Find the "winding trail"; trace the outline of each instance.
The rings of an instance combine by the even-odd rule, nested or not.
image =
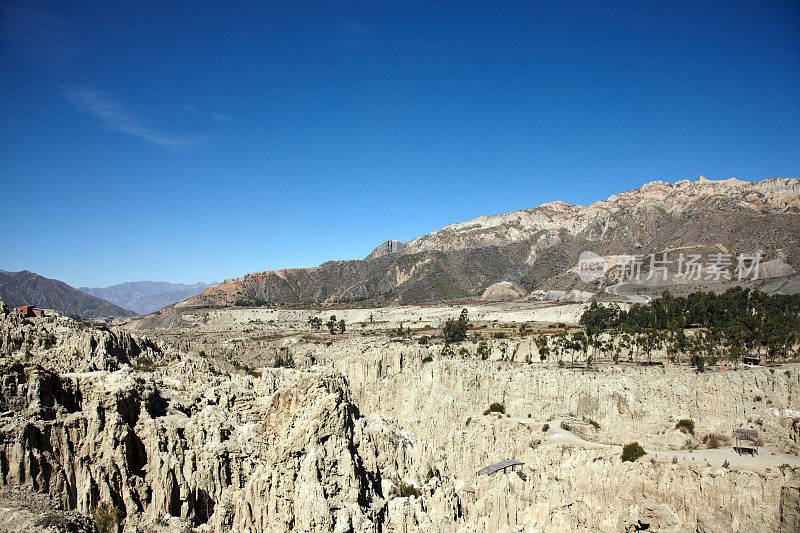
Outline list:
[[[644,305],[648,304],[652,301],[652,297],[644,295],[630,294],[625,294],[620,292],[620,288],[629,284],[621,283],[617,283],[617,284],[605,287],[604,291],[609,294],[627,299],[629,303],[634,303]]]
[[[729,445],[713,449],[683,450],[673,450],[665,449],[657,450],[644,448],[647,453],[643,460],[653,459],[663,463],[672,463],[674,457],[678,464],[694,464],[700,467],[707,466],[722,467],[724,462],[728,460],[729,468],[759,471],[769,468],[779,468],[783,465],[787,464],[793,467],[800,467],[800,457],[779,452],[771,447],[760,447],[758,455],[740,455]],[[546,422],[551,426],[539,446],[558,446],[568,444],[574,444],[592,448],[604,448],[616,453],[622,454],[622,446],[601,443],[585,439],[578,435],[561,427],[562,417]],[[541,426],[542,422],[532,422],[526,419],[516,418],[518,422]]]

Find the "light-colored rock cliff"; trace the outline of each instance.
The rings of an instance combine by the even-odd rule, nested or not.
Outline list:
[[[125,531],[327,531],[355,532],[634,531],[643,529],[673,531],[787,531],[796,524],[800,465],[796,441],[800,367],[722,371],[698,374],[678,366],[663,368],[605,364],[595,371],[570,370],[544,363],[527,364],[524,352],[536,348],[526,339],[494,339],[487,360],[371,333],[327,337],[303,336],[275,338],[262,356],[279,349],[293,356],[298,368],[262,368],[255,352],[250,366],[236,369],[207,346],[206,356],[131,336],[63,321],[22,323],[13,313],[0,315],[4,341],[0,358],[0,507],[8,490],[53,498],[54,506],[86,518],[104,501],[123,511]],[[764,441],[759,456],[738,456],[728,447],[706,448],[701,437],[740,426],[757,427]],[[525,462],[520,471],[478,476],[478,469],[507,458]],[[639,441],[649,453],[633,463],[620,461],[621,444]],[[35,512],[17,502],[7,507],[26,524],[39,528]],[[694,419],[694,437],[675,428],[679,418]],[[54,327],[65,328],[55,342],[39,343]],[[503,403],[505,414],[483,414],[491,402]],[[58,363],[70,347],[73,359]],[[175,341],[171,331],[153,333]],[[109,343],[113,350],[97,351]]]

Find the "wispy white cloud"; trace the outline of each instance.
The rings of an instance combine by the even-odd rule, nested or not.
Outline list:
[[[174,152],[181,152],[208,145],[203,136],[189,135],[178,135],[159,130],[145,125],[141,119],[102,92],[83,88],[65,91],[63,95],[74,107],[98,119],[101,127],[135,137],[157,145]]]
[[[223,114],[219,113],[212,113],[211,116],[214,120],[223,121],[229,121],[232,119],[231,118]]]

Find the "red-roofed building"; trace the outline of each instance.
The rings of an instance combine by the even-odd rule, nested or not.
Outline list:
[[[44,316],[44,312],[41,310],[29,305],[18,306],[17,309],[23,318],[28,318],[39,317]]]

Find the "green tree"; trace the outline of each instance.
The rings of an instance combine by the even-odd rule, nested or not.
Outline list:
[[[467,309],[466,308],[462,310],[458,319],[448,318],[443,327],[443,336],[446,343],[451,343],[460,342],[466,339],[469,321]]]
[[[311,329],[315,331],[319,331],[323,325],[322,320],[321,318],[314,316],[313,316],[308,319],[308,324],[311,328]]]

